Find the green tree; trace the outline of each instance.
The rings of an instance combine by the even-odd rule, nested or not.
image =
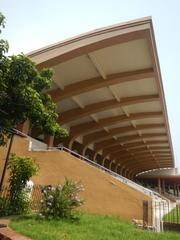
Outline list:
[[[49,95],[44,92],[51,87],[53,71],[49,69],[45,68],[40,71],[37,70],[35,63],[31,61],[28,57],[23,54],[15,55],[11,56],[7,56],[8,50],[8,41],[1,39],[0,42],[0,146],[5,142],[5,136],[8,136],[8,133],[6,129],[10,129],[14,127],[18,124],[22,123],[28,119],[31,121],[32,126],[36,126],[46,133],[52,135],[58,135],[62,137],[66,137],[68,133],[66,129],[61,128],[57,121],[58,115],[56,111],[56,106]],[[0,12],[0,34],[5,25],[5,18]]]

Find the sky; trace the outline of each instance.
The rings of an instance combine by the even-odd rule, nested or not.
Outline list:
[[[6,17],[6,27],[0,37],[7,39],[10,45],[9,54],[27,53],[45,46],[85,32],[110,25],[148,16],[152,16],[158,53],[160,64],[166,101],[168,113],[176,166],[180,168],[180,106],[180,81],[179,77],[180,59],[180,0],[91,0],[17,0],[0,0],[0,10]]]

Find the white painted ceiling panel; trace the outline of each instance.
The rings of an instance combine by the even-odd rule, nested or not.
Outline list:
[[[160,136],[162,137],[150,138],[142,138],[146,141],[160,141],[167,140],[169,139],[165,136]]]
[[[157,86],[154,78],[147,78],[149,79],[145,79],[134,81],[123,83],[111,86],[111,87],[113,90],[120,98],[127,97],[135,96],[146,95],[158,94]]]
[[[154,101],[156,102],[148,102],[137,104],[135,104],[123,107],[126,109],[129,114],[133,113],[148,112],[156,112],[161,111],[161,106],[159,101]]]
[[[166,133],[166,131],[164,127],[160,127],[162,128],[156,128],[148,129],[140,130],[138,131],[142,134],[151,133],[153,132],[154,133]]]
[[[157,124],[164,123],[164,119],[161,117],[157,118],[149,118],[143,119],[133,120],[133,123],[137,124],[135,125],[142,124]]]
[[[86,123],[92,121],[92,119],[88,116],[89,117],[80,118],[76,120],[72,121],[69,123],[67,124],[71,127],[72,126],[78,125],[82,123]]]
[[[144,39],[138,39],[140,40],[135,40],[130,42],[118,44],[113,46],[101,49],[93,52],[93,54],[96,58],[99,63],[103,66],[103,69],[106,74],[110,74],[114,73],[130,71],[152,67],[152,64],[148,47],[147,41]]]
[[[169,147],[169,144],[167,143],[161,143],[157,144],[150,144],[148,145],[152,147],[155,146],[160,146],[165,147]]]
[[[99,112],[95,114],[94,115],[99,119],[105,118],[108,117],[118,116],[123,114],[123,113],[120,107],[117,108],[113,109],[112,109],[105,111]]]
[[[123,123],[118,123],[111,125],[108,126],[108,129],[112,129],[120,127],[126,127],[131,126],[133,125],[129,122],[121,122]]]
[[[68,98],[69,99],[65,99],[60,102],[57,103],[57,111],[61,113],[65,111],[71,110],[71,109],[79,107],[77,105],[72,99]]]
[[[126,132],[127,133],[119,133],[115,135],[118,137],[120,137],[134,135],[136,132],[135,128],[134,130]]]
[[[75,97],[79,97],[78,98],[85,106],[91,104],[99,102],[107,101],[108,100],[112,100],[113,98],[112,94],[110,94],[109,90],[106,88],[103,88],[99,89],[92,91],[81,94]]]
[[[58,82],[64,86],[66,86],[73,83],[97,77],[99,76],[99,74],[94,66],[90,60],[87,55],[82,55],[82,56],[74,58],[70,60],[57,65],[53,67],[54,72],[54,76],[53,78],[54,80],[57,84],[58,86]]]

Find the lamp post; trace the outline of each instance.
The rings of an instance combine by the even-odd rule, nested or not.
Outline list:
[[[25,134],[21,132],[16,129],[8,130],[10,129],[5,129],[8,133],[9,131],[11,135],[10,140],[10,141],[9,145],[8,150],[5,161],[2,174],[0,182],[0,193],[2,190],[4,179],[8,165],[9,161],[9,157],[11,152],[12,144],[13,144],[14,136],[17,135],[22,137],[26,137],[28,135],[25,135]]]
[[[5,175],[7,168],[9,160],[9,158],[13,142],[14,138],[14,133],[12,133],[10,139],[10,141],[7,154],[6,157],[3,170],[0,182],[0,192],[1,192],[4,180]]]
[[[6,159],[4,165],[3,170],[0,182],[0,193],[2,190],[4,179],[8,165],[9,161],[9,157],[11,152],[12,144],[13,144],[14,136],[17,135],[23,137],[24,137],[28,136],[19,131],[15,129],[10,130],[8,129],[3,128],[6,130],[6,131],[11,133],[10,141],[7,154],[6,157]],[[1,224],[0,222],[0,228],[3,228],[8,226],[5,224]]]

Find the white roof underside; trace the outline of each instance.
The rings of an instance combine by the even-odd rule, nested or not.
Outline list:
[[[159,163],[158,167],[173,167],[173,156],[170,136],[168,130],[166,115],[166,109],[162,102],[163,95],[158,83],[161,81],[155,73],[154,76],[115,84],[91,90],[81,92],[81,93],[70,96],[57,102],[57,108],[62,117],[68,111],[75,109],[80,109],[85,110],[89,105],[111,100],[113,100],[121,103],[121,99],[129,97],[133,97],[155,95],[159,95],[161,98],[154,101],[149,101],[121,106],[120,105],[88,114],[86,116],[78,117],[78,115],[72,120],[65,122],[63,126],[67,127],[69,129],[74,126],[84,123],[93,122],[98,122],[105,118],[123,115],[128,116],[138,113],[162,112],[162,115],[148,118],[143,118],[121,122],[115,122],[96,130],[93,130],[94,133],[102,130],[107,133],[116,128],[133,127],[135,130],[120,133],[118,132],[113,134],[114,140],[117,137],[130,136],[136,133],[144,142],[149,141],[162,141],[167,140],[167,143],[152,144],[152,146],[167,147],[171,153],[170,156],[172,158],[164,163]],[[148,40],[146,37],[142,38],[129,40],[128,41],[101,48],[83,53],[69,59],[61,62],[52,66],[54,73],[53,79],[54,83],[53,88],[56,89],[58,88],[63,91],[67,89],[69,85],[95,78],[106,81],[111,74],[115,74],[153,68],[156,73],[154,62]],[[146,129],[135,129],[142,125],[150,125],[153,124],[161,124],[162,126]],[[83,137],[87,135],[85,132],[83,135],[78,136],[76,140],[83,143]],[[147,137],[142,137],[147,134],[165,134],[149,138]],[[40,58],[33,53],[33,59],[40,63]],[[63,53],[64,46],[59,46],[59,54]],[[124,140],[124,143],[129,142],[135,142],[138,140]],[[117,35],[119,30],[114,30],[115,32],[111,33]],[[93,141],[88,145],[93,149]],[[49,56],[52,56],[53,52],[58,51],[56,48]],[[148,164],[147,170],[151,168]],[[100,38],[103,39],[103,32]],[[43,51],[43,60],[45,55]],[[94,142],[98,142],[97,138]],[[153,156],[151,161],[154,161]],[[156,162],[159,161],[157,157]]]

